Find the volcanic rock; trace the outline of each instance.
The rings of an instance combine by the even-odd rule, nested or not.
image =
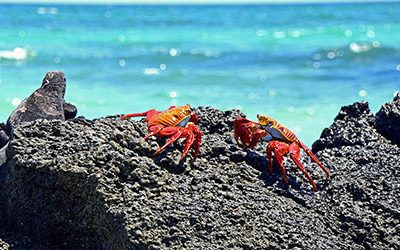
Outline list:
[[[76,113],[76,108],[74,109],[73,105],[64,102],[64,97],[66,86],[66,80],[63,73],[58,71],[52,71],[47,73],[40,88],[22,102],[13,112],[8,119],[7,124],[7,133],[10,134],[11,130],[22,123],[32,121],[39,119],[56,120],[62,120],[75,117]]]
[[[394,143],[400,145],[400,92],[397,93],[392,102],[384,104],[379,111],[376,116],[375,127],[379,133],[383,135]]]
[[[6,146],[9,139],[8,135],[6,134],[5,129],[6,127],[4,123],[0,123],[0,166],[4,164],[6,161]]]
[[[375,117],[370,111],[367,103],[356,103],[349,106],[343,107],[333,124],[322,132],[321,138],[313,144],[313,148],[324,162],[329,166],[332,173],[332,181],[323,192],[316,193],[318,198],[312,204],[317,207],[320,213],[328,214],[327,218],[332,217],[328,221],[345,230],[352,239],[354,243],[365,249],[399,249],[400,245],[400,212],[399,208],[400,198],[400,148],[390,142],[391,137],[383,137],[374,126],[377,119],[386,119],[380,116]],[[392,124],[393,116],[387,116],[388,121],[379,121],[388,124]],[[393,104],[389,110],[389,114],[397,112],[396,108]],[[398,129],[400,125],[396,125],[394,129]]]
[[[0,123],[0,147],[1,149],[4,145],[5,146],[9,139],[8,135],[6,133],[6,125],[4,123]]]
[[[290,187],[284,186],[279,168],[271,175],[266,168],[268,161],[265,155],[266,143],[261,142],[254,150],[242,150],[232,139],[232,124],[235,118],[242,115],[239,110],[221,111],[206,106],[195,109],[201,121],[199,125],[204,134],[199,157],[194,158],[190,155],[183,161],[179,161],[183,146],[177,141],[156,158],[151,155],[166,140],[151,138],[146,142],[142,137],[148,133],[144,120],[120,120],[118,116],[90,120],[80,117],[68,121],[54,120],[38,120],[21,124],[14,130],[0,184],[0,208],[9,227],[36,240],[44,248],[179,249],[263,249],[267,248],[278,249],[398,249],[400,245],[400,213],[399,208],[400,178],[400,149],[374,127],[376,118],[370,111],[367,103],[356,103],[343,108],[333,123],[313,146],[317,156],[331,172],[331,180],[326,183],[324,173],[303,154],[302,162],[320,187],[317,192],[311,192],[311,186],[291,161],[286,161]]]
[[[6,145],[7,141],[8,143],[9,138],[4,130],[0,130],[0,148],[1,148]]]
[[[64,110],[64,115],[66,120],[72,119],[76,117],[77,113],[77,109],[76,106],[73,105],[69,103],[65,102],[63,106]]]

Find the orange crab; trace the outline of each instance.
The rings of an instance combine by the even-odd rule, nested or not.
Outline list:
[[[317,187],[314,181],[310,176],[300,161],[300,148],[304,150],[311,158],[325,173],[329,177],[329,172],[321,163],[308,147],[297,138],[294,133],[275,120],[267,116],[261,115],[257,115],[258,123],[241,117],[237,118],[234,123],[234,137],[238,144],[245,148],[253,148],[261,138],[262,139],[268,142],[267,151],[267,155],[269,162],[269,172],[272,173],[272,153],[274,153],[276,159],[281,169],[285,184],[288,185],[288,179],[285,168],[283,164],[283,157],[287,155],[292,159],[297,166],[304,174],[312,186],[314,191],[316,191]]]
[[[192,147],[194,148],[193,156],[196,157],[198,155],[201,142],[201,132],[198,127],[198,117],[193,110],[191,111],[190,105],[178,106],[180,107],[172,106],[166,111],[158,111],[153,109],[140,113],[127,114],[121,117],[122,120],[128,119],[132,117],[137,117],[144,116],[150,133],[144,137],[145,140],[152,136],[165,137],[169,137],[171,138],[152,155],[155,156],[159,154],[170,144],[181,138],[186,138],[186,143],[181,157],[181,161],[184,158]]]

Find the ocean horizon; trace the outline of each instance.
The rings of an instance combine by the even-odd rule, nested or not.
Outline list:
[[[0,119],[3,123],[19,103],[39,87],[46,72],[52,70],[60,70],[65,73],[67,80],[66,100],[77,106],[78,114],[89,118],[144,111],[154,108],[162,110],[172,105],[212,106],[221,109],[240,109],[253,121],[258,113],[273,117],[295,132],[298,137],[309,145],[320,136],[322,129],[330,125],[342,106],[363,100],[368,101],[373,112],[377,112],[382,104],[391,101],[394,95],[400,88],[400,12],[400,2],[375,3],[360,3],[257,5],[206,5],[202,6],[180,5],[108,5],[0,4]]]

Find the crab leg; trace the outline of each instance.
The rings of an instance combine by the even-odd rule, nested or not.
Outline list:
[[[144,112],[138,113],[127,114],[121,117],[121,120],[130,119],[128,118],[135,117],[139,117],[146,116],[147,118],[159,113],[161,112],[154,109],[152,109]]]
[[[283,158],[282,154],[283,156],[286,150],[287,152],[287,144],[274,141],[274,142],[269,143],[267,147],[267,155],[272,155],[271,151],[273,151],[276,159],[282,172],[283,180],[287,186],[289,185],[289,181],[286,173],[286,169],[283,165]],[[272,159],[269,164],[270,164],[270,168],[272,171]]]
[[[268,170],[270,174],[272,174],[273,168],[273,163],[272,150],[272,146],[271,148],[270,144],[268,144],[267,149],[267,155],[269,164],[268,165]]]
[[[284,165],[283,167],[283,158],[279,151],[275,148],[273,149],[275,156],[275,158],[278,163],[279,167],[280,167],[282,172],[283,180],[285,183],[287,187],[289,185],[289,181],[286,173],[286,169]]]
[[[297,166],[303,173],[305,175],[309,182],[313,187],[313,191],[317,191],[317,187],[315,183],[308,173],[302,165],[300,161],[292,154],[289,154],[290,157],[294,162]]]
[[[150,127],[152,128],[148,130],[152,131],[144,137],[144,140],[146,140],[150,137],[159,133],[163,128],[163,126],[152,126],[154,127]]]
[[[193,132],[189,132],[188,136],[186,140],[186,142],[181,158],[181,160],[186,156],[189,150],[193,144],[195,139],[194,133]]]
[[[310,176],[304,167],[299,160],[300,156],[300,150],[299,146],[295,143],[292,143],[289,147],[289,155],[290,157],[294,162],[297,166],[303,173],[305,175],[309,182],[313,187],[313,191],[317,191],[317,187],[314,181]]]
[[[325,173],[329,178],[330,174],[329,172],[316,157],[308,147],[299,140],[297,140],[297,142],[301,147],[312,159]]]
[[[161,147],[152,155],[155,156],[162,152],[167,146],[174,142],[178,139],[179,139],[182,134],[182,131],[180,130],[176,130],[174,129],[175,134]],[[172,133],[168,132],[170,131],[165,131],[165,135],[163,132],[164,137]]]
[[[198,129],[196,132],[197,136],[196,137],[196,143],[195,148],[193,156],[194,155],[195,158],[198,155],[201,143],[201,136],[202,136],[200,131]]]
[[[266,131],[261,129],[257,129],[254,133],[250,140],[250,144],[249,146],[250,148],[254,148],[257,143],[259,140],[260,139],[266,136],[269,133]]]
[[[244,118],[239,118],[235,120],[234,125],[234,138],[237,143],[242,146],[247,147],[250,140],[251,131],[249,134],[249,130],[251,130],[251,128],[255,123],[251,121]]]

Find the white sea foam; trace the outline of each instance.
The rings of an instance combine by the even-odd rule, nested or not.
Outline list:
[[[0,59],[17,60],[25,60],[28,56],[28,50],[24,48],[18,47],[17,47],[12,50],[0,50]]]
[[[179,55],[180,52],[175,48],[171,48],[169,51],[169,53],[171,57],[175,57]]]
[[[146,68],[143,73],[146,75],[159,75],[160,73],[160,69],[156,68]]]
[[[37,14],[42,15],[46,14],[57,15],[58,13],[58,9],[55,7],[38,7],[37,10]]]
[[[350,42],[349,49],[354,53],[360,53],[368,51],[371,49],[371,48],[372,47],[367,44],[360,44],[353,42],[351,44]]]

